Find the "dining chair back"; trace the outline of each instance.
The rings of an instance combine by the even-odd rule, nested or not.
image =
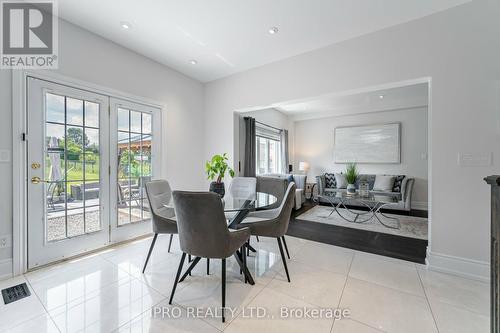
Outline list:
[[[255,177],[235,177],[232,181],[229,190],[229,192],[233,198],[241,199],[252,198],[256,195],[256,187],[257,181]]]

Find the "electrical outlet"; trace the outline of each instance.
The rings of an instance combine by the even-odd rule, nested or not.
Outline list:
[[[5,248],[11,247],[12,246],[11,241],[11,236],[9,235],[0,235],[0,249]]]

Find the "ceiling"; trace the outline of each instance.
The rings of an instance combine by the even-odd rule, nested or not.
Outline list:
[[[77,25],[179,71],[202,82],[206,82],[352,38],[416,19],[470,1],[466,0],[299,0],[86,0],[59,0],[59,16]],[[279,32],[273,35],[267,31],[272,27],[278,27]],[[122,29],[121,22],[130,24],[130,29]],[[195,66],[189,62],[193,59],[198,62]]]
[[[292,102],[278,103],[271,106],[296,121],[300,120],[365,113],[385,111],[426,106],[428,105],[428,83],[417,84],[388,89],[378,90],[354,94],[340,95],[328,95]]]

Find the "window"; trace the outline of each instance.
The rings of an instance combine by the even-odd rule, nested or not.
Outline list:
[[[281,173],[281,140],[279,131],[260,127],[256,127],[256,174]]]

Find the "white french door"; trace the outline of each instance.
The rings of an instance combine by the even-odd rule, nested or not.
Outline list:
[[[111,242],[117,242],[122,241],[143,235],[151,232],[150,220],[151,216],[144,185],[160,172],[160,135],[161,131],[160,110],[152,107],[114,98],[110,98],[111,109],[110,136],[111,146],[113,150],[111,157],[112,168],[110,173],[111,189],[114,204],[111,213]]]
[[[94,250],[114,242],[137,237],[151,232],[149,207],[144,190],[144,184],[160,170],[157,160],[161,131],[160,110],[148,106],[115,99],[108,96],[35,78],[27,77],[27,213],[28,269]]]

